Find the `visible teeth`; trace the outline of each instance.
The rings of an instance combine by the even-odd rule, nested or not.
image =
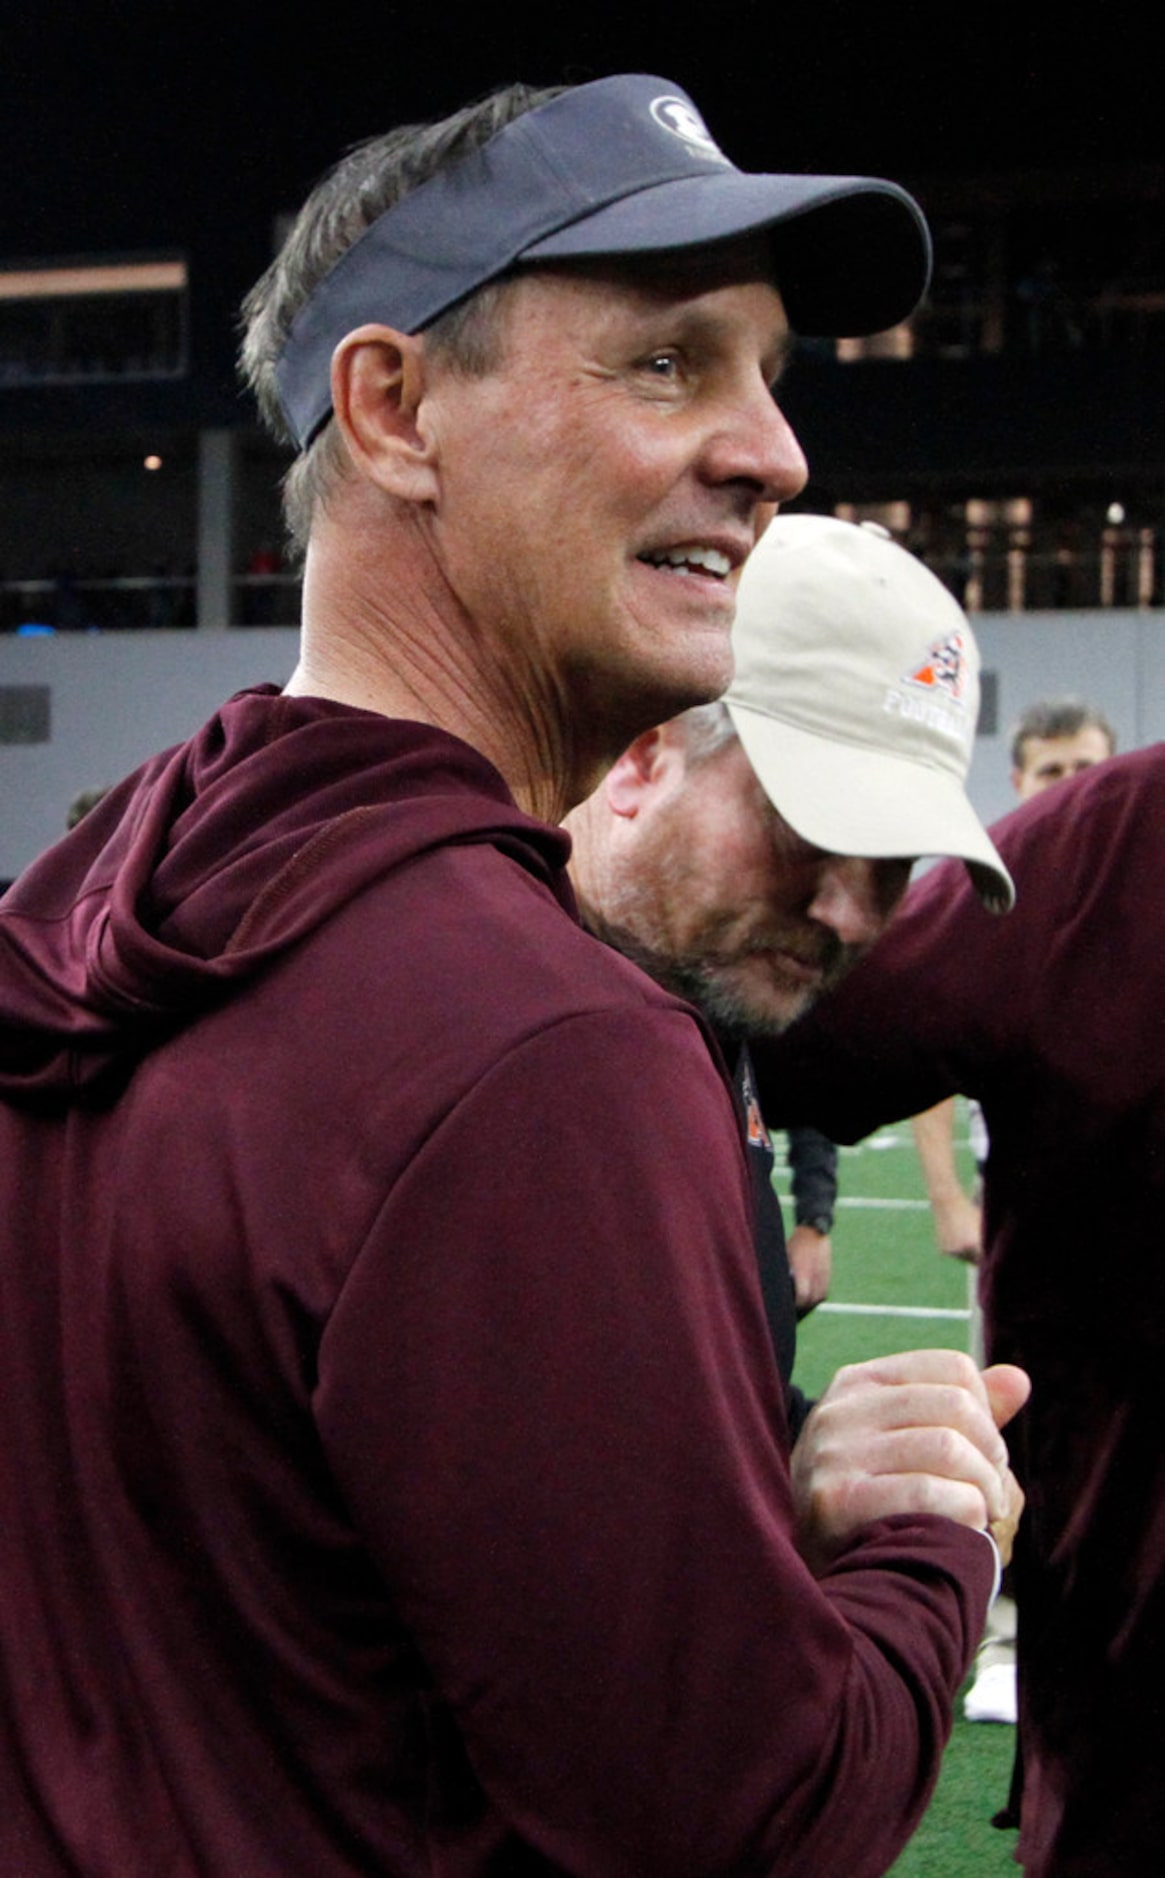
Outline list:
[[[653,564],[670,566],[682,571],[690,567],[700,568],[719,577],[726,577],[731,571],[731,562],[723,552],[711,548],[693,547],[677,547],[647,554],[643,558]]]

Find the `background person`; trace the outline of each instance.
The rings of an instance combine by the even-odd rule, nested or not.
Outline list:
[[[912,1119],[912,1130],[930,1204],[940,1251],[978,1268],[982,1249],[982,1183],[989,1143],[981,1108],[973,1099],[968,1104],[970,1139],[977,1173],[973,1192],[967,1193],[959,1173],[954,1151],[955,1099],[951,1097]],[[1073,696],[1041,700],[1028,707],[1013,729],[1011,782],[1021,803],[1113,756],[1117,739],[1109,722],[1097,708]],[[1017,1718],[1016,1657],[1017,1616],[1010,1573],[1005,1575],[1003,1590],[993,1604],[971,1687],[964,1696],[963,1713],[969,1721],[1014,1724]],[[982,1363],[984,1347],[975,1273],[969,1276],[972,1354]]]
[[[1063,780],[1079,774],[1116,753],[1117,737],[1106,716],[1096,707],[1073,696],[1042,700],[1028,707],[1013,730],[1011,781],[1018,799],[1024,801]]]
[[[806,1315],[828,1295],[832,1265],[832,1235],[838,1187],[838,1150],[818,1129],[796,1128],[786,1131],[786,1151],[794,1222],[787,1241],[788,1262],[793,1281],[797,1317]]]
[[[1117,740],[1111,724],[1098,708],[1072,696],[1041,700],[1028,707],[1013,729],[1011,745],[1011,782],[1020,803],[1116,754]],[[945,1254],[978,1265],[981,1253],[981,1211],[978,1191],[968,1196],[959,1175],[954,1154],[954,1102],[953,1097],[911,1120],[915,1141],[931,1207],[939,1249]],[[978,1105],[970,1104],[971,1147],[980,1175],[987,1156],[987,1139]]]
[[[980,1291],[988,1356],[1022,1362],[1033,1377],[1033,1395],[1015,1429],[1016,1464],[1029,1498],[1013,1565],[1019,1628],[1019,1723],[1012,1809],[1020,1819],[1019,1860],[1035,1878],[1080,1872],[1099,1878],[1153,1871],[1165,1838],[1160,1766],[1165,1744],[1159,1670],[1165,1634],[1165,1573],[1161,1513],[1165,1498],[1158,1398],[1165,1314],[1160,1244],[1165,1220],[1165,1098],[1160,1041],[1160,943],[1154,920],[1165,817],[1165,745],[1110,758],[1024,803],[991,831],[1017,887],[1017,907],[1005,922],[987,923],[955,870],[943,864],[912,888],[890,931],[841,988],[773,1046],[758,1074],[779,1123],[810,1119],[849,1141],[958,1089],[979,1099],[989,1131]]]

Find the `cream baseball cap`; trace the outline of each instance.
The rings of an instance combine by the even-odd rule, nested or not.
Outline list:
[[[1008,912],[1014,903],[1014,884],[965,793],[979,706],[979,652],[963,609],[937,578],[878,525],[809,514],[776,517],[754,550],[742,574],[734,635],[736,674],[725,700],[738,735],[763,787],[779,813],[803,839],[833,854],[888,858],[949,856],[963,859],[982,902],[991,912]]]

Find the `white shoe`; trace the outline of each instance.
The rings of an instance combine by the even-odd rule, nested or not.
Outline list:
[[[1015,1724],[1017,1719],[1016,1669],[1014,1663],[996,1663],[981,1669],[964,1699],[963,1710],[965,1720],[973,1722],[991,1722]]]

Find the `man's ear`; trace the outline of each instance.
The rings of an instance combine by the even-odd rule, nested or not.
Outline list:
[[[331,381],[334,416],[355,469],[389,493],[405,501],[428,502],[436,495],[435,452],[423,420],[422,406],[426,382],[424,336],[403,334],[387,326],[367,325],[347,334],[333,354]]]
[[[668,725],[662,725],[643,733],[632,742],[615,761],[607,775],[604,785],[609,805],[615,815],[629,819],[638,815],[682,766],[682,754],[675,738],[670,735]]]

